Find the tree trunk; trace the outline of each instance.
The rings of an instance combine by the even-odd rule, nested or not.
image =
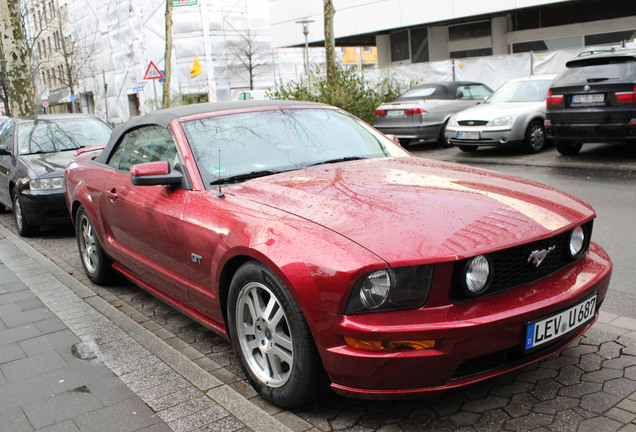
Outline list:
[[[333,6],[332,0],[323,0],[324,4],[324,28],[325,46],[326,62],[327,84],[331,83],[335,76],[336,72],[335,47],[335,43],[333,25],[334,16],[336,12]]]
[[[173,23],[172,18],[172,0],[166,0],[165,21],[165,36],[164,71],[163,93],[162,108],[170,108],[170,90],[171,68],[172,37],[172,27]]]
[[[5,61],[4,67],[6,83],[12,116],[26,116],[35,115],[37,111],[35,100],[35,87],[33,77],[31,73],[30,54],[26,41],[19,10],[19,0],[2,0],[0,4],[0,35]]]

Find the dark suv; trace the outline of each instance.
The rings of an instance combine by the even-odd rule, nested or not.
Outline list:
[[[577,154],[583,143],[618,141],[632,141],[636,143],[636,50],[618,50],[613,51],[584,53],[566,63],[566,68],[554,79],[546,100],[547,109],[545,125],[547,136],[553,139],[557,150],[562,154]]]

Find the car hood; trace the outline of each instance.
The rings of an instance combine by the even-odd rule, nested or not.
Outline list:
[[[55,173],[63,174],[63,172],[68,165],[75,157],[75,150],[56,152],[25,155],[20,155],[19,158],[32,172],[39,176],[44,176]]]
[[[480,120],[483,121],[489,121],[499,117],[510,115],[516,116],[524,114],[528,114],[534,112],[545,112],[545,102],[512,102],[508,103],[487,103],[474,106],[455,114],[456,121]]]
[[[412,157],[374,159],[317,166],[256,179],[226,188],[225,193],[266,205],[311,221],[350,239],[395,266],[460,259],[550,236],[593,218],[595,214],[589,205],[570,195],[530,181],[461,165]]]

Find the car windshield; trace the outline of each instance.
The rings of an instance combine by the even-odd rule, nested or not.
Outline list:
[[[486,103],[526,102],[538,102],[545,101],[552,80],[550,79],[541,80],[537,79],[532,80],[514,81],[503,85],[487,99]]]
[[[74,118],[72,119],[39,119],[19,122],[17,127],[19,151],[20,155],[56,152],[106,144],[112,131],[106,124],[99,120],[90,118]]]
[[[392,156],[408,156],[408,154],[390,140],[353,116],[338,110],[309,108],[305,109],[281,109],[216,116],[182,122],[182,124],[203,179],[208,185],[232,183],[270,174],[297,169],[313,165],[359,159]]]

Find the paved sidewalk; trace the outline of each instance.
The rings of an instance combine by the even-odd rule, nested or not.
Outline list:
[[[85,344],[58,318],[35,295],[4,263],[0,263],[0,405],[0,430],[16,432],[37,430],[58,431],[86,431],[109,430],[132,431],[169,431],[170,429],[150,408],[101,362],[91,350],[89,345]]]
[[[18,239],[8,240],[13,235],[2,228],[0,235],[0,431],[191,431],[284,431],[288,429],[148,331],[129,318]]]

